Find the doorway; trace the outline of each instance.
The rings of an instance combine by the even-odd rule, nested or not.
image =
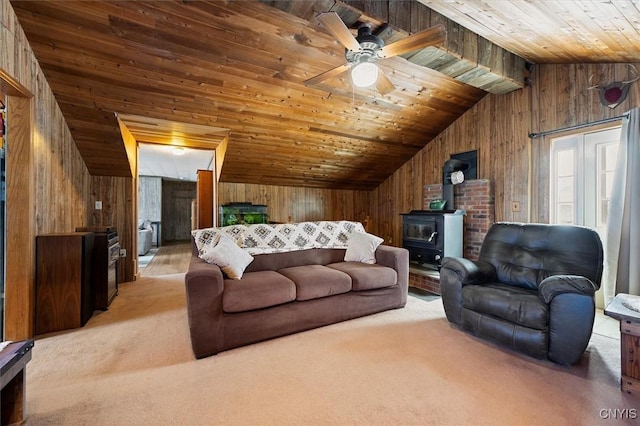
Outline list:
[[[193,209],[193,202],[196,197],[197,170],[212,170],[214,166],[215,151],[162,144],[138,143],[138,273],[145,275],[144,270],[153,260],[156,253],[171,245],[189,243],[191,238],[191,229]]]

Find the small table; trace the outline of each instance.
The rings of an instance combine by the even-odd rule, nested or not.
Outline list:
[[[627,307],[639,303],[640,297],[621,293],[616,296],[604,310],[604,314],[620,321],[621,343],[621,390],[630,393],[633,391],[640,392],[640,312]]]
[[[20,424],[24,422],[24,416],[25,412],[24,407],[26,384],[26,378],[25,369],[26,365],[31,359],[31,350],[34,344],[32,339],[27,341],[13,342],[4,348],[0,353],[0,425]]]

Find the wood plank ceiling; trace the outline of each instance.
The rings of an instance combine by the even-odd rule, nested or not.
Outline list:
[[[91,174],[127,176],[130,170],[115,116],[129,117],[132,124],[177,122],[184,127],[211,128],[206,133],[214,146],[229,137],[221,181],[350,189],[373,189],[487,93],[504,94],[524,87],[525,62],[633,62],[638,60],[638,5],[622,0],[593,8],[584,1],[545,2],[523,1],[347,1],[181,1],[102,1],[11,1]],[[317,13],[333,9],[354,32],[361,22],[371,22],[374,31],[388,43],[441,22],[446,26],[448,39],[440,45],[378,62],[397,88],[384,96],[370,89],[352,89],[347,73],[326,81],[322,85],[306,87],[302,81],[344,63],[344,48],[317,23]],[[139,129],[156,142],[165,133]],[[604,21],[597,20],[596,12],[607,15]],[[563,3],[563,8],[548,4]]]

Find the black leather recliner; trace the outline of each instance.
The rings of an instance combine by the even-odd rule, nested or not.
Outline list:
[[[483,242],[477,262],[462,258],[444,257],[440,274],[440,283],[443,303],[448,320],[478,336],[536,358],[546,359],[569,366],[579,360],[589,342],[595,317],[594,293],[599,288],[603,270],[603,248],[598,234],[589,228],[567,225],[496,223],[489,230]]]

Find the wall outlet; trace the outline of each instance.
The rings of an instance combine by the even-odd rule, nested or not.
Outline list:
[[[127,254],[126,253],[126,249],[120,249],[120,257],[126,258]]]
[[[102,210],[102,201],[95,201],[95,209],[98,210]]]
[[[512,201],[511,204],[511,211],[514,212],[520,212],[520,202],[518,201]]]

